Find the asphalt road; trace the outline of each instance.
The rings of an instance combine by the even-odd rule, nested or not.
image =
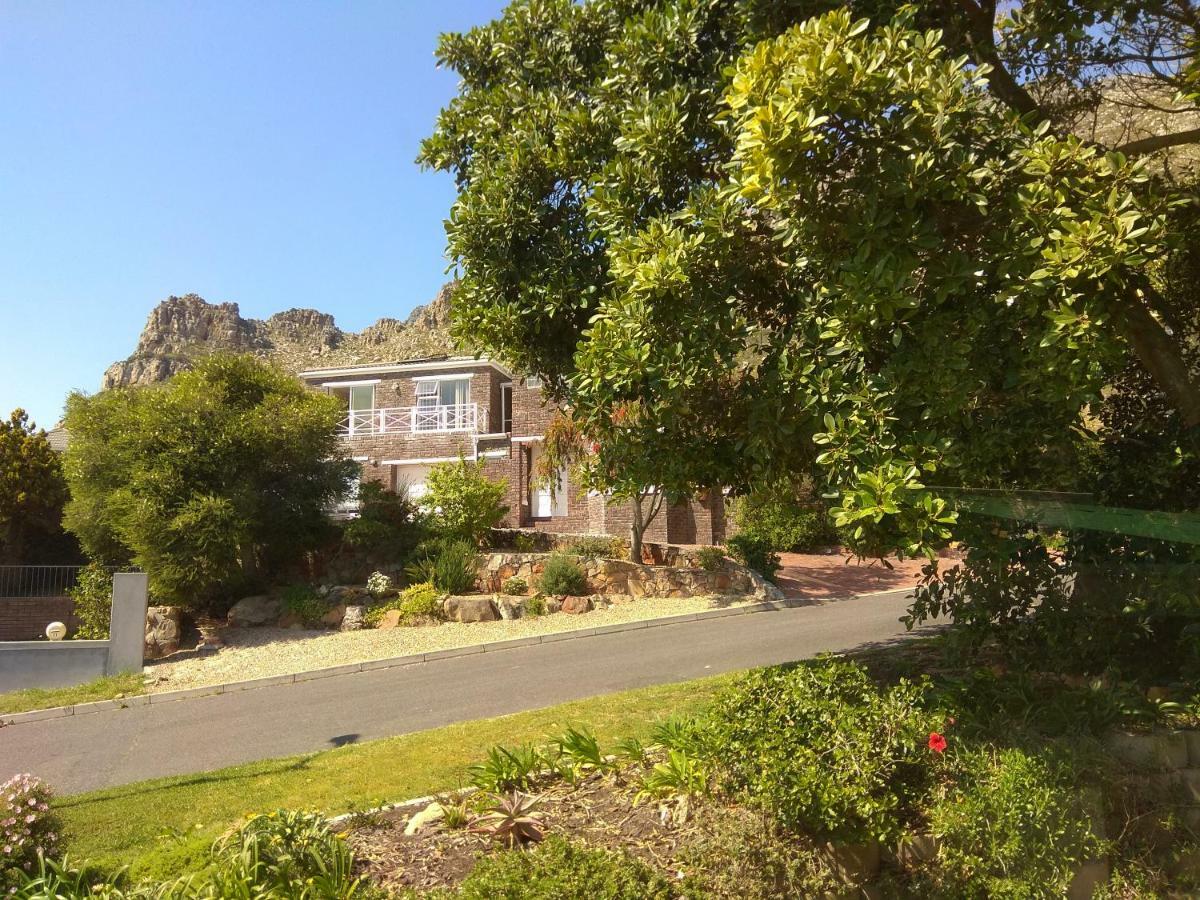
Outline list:
[[[602,635],[218,695],[13,725],[0,729],[0,781],[17,772],[34,772],[62,793],[75,793],[162,776],[201,772],[241,763],[413,732],[466,720],[496,716],[659,683],[667,683],[897,640],[906,634],[898,619],[906,607],[907,590],[824,603],[809,606]]]

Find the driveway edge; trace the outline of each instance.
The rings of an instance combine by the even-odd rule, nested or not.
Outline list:
[[[153,705],[364,672],[420,664],[469,655],[502,651],[540,644],[681,624],[697,621],[816,605],[825,599],[796,598],[761,602],[590,628],[584,628],[514,639],[490,642],[418,654],[341,665],[295,673],[221,684],[148,694],[0,715],[0,726],[14,725],[50,719],[111,711],[149,704]],[[855,597],[872,597],[912,589],[896,589],[855,595]]]

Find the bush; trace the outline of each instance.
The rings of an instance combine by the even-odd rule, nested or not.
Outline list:
[[[725,554],[723,548],[719,547],[702,547],[696,554],[700,567],[707,571],[719,571],[725,565]]]
[[[547,608],[544,596],[540,593],[535,593],[526,600],[524,604],[524,614],[531,617],[541,616],[546,614]]]
[[[502,502],[507,490],[506,481],[491,481],[484,475],[482,463],[473,463],[460,458],[457,463],[445,463],[432,466],[426,480],[426,491],[422,499],[422,506],[431,511],[433,528],[444,536],[470,542],[475,547],[480,546],[492,528],[500,522],[509,509]]]
[[[502,586],[502,592],[507,595],[516,596],[527,594],[528,585],[525,579],[515,576],[505,580]]]
[[[823,505],[803,497],[804,491],[786,481],[737,499],[734,510],[734,517],[739,533],[748,533],[764,539],[777,552],[807,552],[836,543],[837,533],[827,512]]]
[[[620,538],[595,535],[584,535],[570,540],[568,544],[562,549],[566,552],[586,560],[601,558],[611,558],[618,559],[623,558],[625,554],[624,543]]]
[[[50,809],[51,791],[41,780],[30,774],[18,774],[0,786],[0,885],[5,885],[5,879],[15,881],[18,872],[30,872],[41,856],[51,857],[58,852],[62,825]]]
[[[219,897],[268,896],[326,898],[348,897],[356,883],[352,876],[353,855],[347,845],[332,830],[322,815],[284,810],[252,817],[236,832],[216,842],[213,852],[215,864],[210,871],[211,891],[206,895]]]
[[[287,587],[282,593],[282,604],[285,611],[293,616],[306,626],[314,626],[320,624],[322,618],[329,610],[329,606],[316,592],[311,586],[301,584]]]
[[[388,603],[371,607],[364,616],[364,624],[368,627],[378,627],[385,613],[392,610],[399,610],[402,623],[412,624],[425,619],[441,619],[443,615],[442,596],[433,584],[427,583],[414,584],[401,592],[399,596]]]
[[[606,900],[667,900],[671,895],[670,883],[643,863],[627,854],[576,847],[559,836],[551,836],[534,849],[527,851],[509,851],[482,858],[460,888],[459,896],[468,900],[522,900],[533,897],[543,900],[577,900],[581,898],[602,898]]]
[[[80,623],[73,637],[79,639],[107,639],[109,635],[112,597],[112,576],[107,568],[97,563],[91,563],[80,570],[75,586],[67,591],[73,601],[75,615]]]
[[[583,595],[587,593],[587,585],[586,574],[575,559],[565,554],[557,553],[547,558],[539,583],[540,590],[544,593],[554,595]]]
[[[822,837],[854,840],[895,837],[930,783],[935,754],[927,747],[928,736],[942,721],[921,707],[929,686],[902,680],[887,689],[878,688],[858,664],[828,659],[811,665],[752,671],[719,694],[703,726],[705,758],[718,762],[727,788],[743,794],[786,827]]]
[[[930,829],[941,837],[938,878],[948,878],[956,896],[999,898],[1062,897],[1081,860],[1098,856],[1100,847],[1078,805],[1079,789],[1067,768],[1048,759],[1032,756],[1019,749],[992,750],[980,749],[958,755],[955,784],[947,789],[930,813]]]
[[[447,594],[463,594],[473,589],[476,581],[477,549],[476,544],[460,539],[447,539],[429,543],[422,548],[417,559],[406,571],[413,581],[431,583],[440,591]]]
[[[518,533],[513,539],[513,546],[515,551],[521,553],[529,553],[534,552],[537,548],[537,540],[532,534]]]
[[[394,589],[392,579],[384,573],[376,571],[371,574],[367,580],[366,587],[368,594],[377,599],[382,598],[392,593]]]
[[[426,518],[404,489],[393,492],[374,482],[366,482],[360,485],[358,496],[358,515],[342,525],[343,540],[349,545],[369,555],[376,555],[391,560],[406,559],[427,533]]]
[[[771,542],[767,539],[757,535],[748,533],[740,533],[727,540],[726,547],[733,558],[745,566],[760,573],[765,579],[772,580],[780,567],[780,557],[774,552]]]

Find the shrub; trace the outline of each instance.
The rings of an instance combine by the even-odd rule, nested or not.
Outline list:
[[[620,538],[596,535],[585,535],[571,539],[563,551],[586,560],[601,558],[622,558],[624,554],[624,543]]]
[[[505,580],[502,586],[502,592],[507,595],[515,596],[524,595],[528,589],[528,585],[525,579],[515,576]]]
[[[366,591],[374,598],[382,598],[390,594],[394,589],[392,579],[384,573],[376,571],[369,576],[366,583]]]
[[[808,552],[836,542],[837,533],[824,506],[802,496],[805,492],[787,481],[758,490],[738,499],[734,509],[734,519],[737,524],[739,534],[750,534],[764,539],[773,551]]]
[[[31,774],[18,774],[0,786],[0,886],[4,883],[7,869],[30,872],[41,856],[52,857],[58,852],[62,825],[50,809],[51,791],[41,780]],[[15,872],[8,875],[15,879]]]
[[[535,593],[526,600],[524,604],[524,614],[533,617],[545,615],[547,612],[547,608],[544,596],[540,593]]]
[[[311,626],[319,624],[321,619],[329,610],[329,606],[316,592],[311,586],[302,584],[287,587],[282,593],[282,604],[285,611],[295,617],[306,626]]]
[[[641,789],[637,795],[637,799],[642,799],[698,795],[706,793],[708,785],[708,777],[704,764],[681,749],[668,749],[665,761],[656,764],[643,775]]]
[[[780,560],[768,539],[751,533],[740,533],[727,540],[726,547],[733,558],[747,567],[758,572],[766,579],[773,580],[776,572],[780,567]]]
[[[80,570],[75,586],[67,591],[73,601],[75,615],[81,623],[73,636],[78,639],[107,639],[109,635],[112,597],[112,576],[107,568],[97,563],[91,563]]]
[[[723,548],[719,547],[702,547],[696,554],[700,567],[707,571],[718,571],[725,565],[725,554]]]
[[[531,534],[517,533],[513,539],[513,546],[515,551],[521,553],[527,553],[534,552],[537,547],[537,542],[535,537]]]
[[[398,597],[385,604],[371,607],[364,616],[364,623],[369,627],[378,627],[385,613],[392,610],[399,610],[402,623],[412,624],[424,619],[441,619],[443,615],[442,596],[433,584],[427,583],[419,583],[411,586],[400,593]]]
[[[428,543],[416,560],[406,571],[414,581],[431,583],[441,592],[449,594],[463,594],[473,589],[476,579],[477,549],[475,544],[459,539],[446,539]]]
[[[929,686],[903,680],[883,690],[874,684],[860,665],[829,659],[788,669],[756,670],[742,677],[718,695],[703,726],[705,758],[719,761],[726,787],[743,794],[786,827],[824,837],[858,840],[868,837],[887,838],[896,835],[930,782],[935,755],[926,743],[942,720],[921,707]]]
[[[538,586],[543,593],[554,595],[582,595],[587,593],[587,583],[586,574],[576,560],[567,554],[557,553],[547,558]]]
[[[445,463],[432,466],[426,480],[426,491],[422,499],[423,506],[431,511],[434,529],[445,536],[471,542],[476,547],[480,546],[492,528],[498,524],[509,509],[501,502],[507,490],[506,481],[491,481],[484,475],[482,463],[473,463],[460,458],[456,463]]]
[[[957,897],[1063,897],[1080,861],[1099,855],[1099,846],[1078,804],[1079,791],[1067,767],[1046,758],[1033,756],[1020,749],[978,749],[961,754],[957,759],[958,776],[930,812],[930,828],[941,837],[939,876],[948,878]]]
[[[426,535],[427,530],[426,517],[403,488],[393,492],[374,482],[366,482],[360,485],[358,496],[358,514],[342,526],[343,540],[349,545],[369,555],[377,555],[392,560],[407,558]]]
[[[490,749],[485,761],[468,767],[468,777],[472,785],[480,790],[492,793],[500,793],[518,790],[529,790],[534,778],[544,761],[535,747],[527,744],[512,748],[495,746]]]
[[[600,898],[607,900],[667,900],[671,895],[670,883],[646,865],[628,854],[576,847],[559,836],[551,836],[531,851],[510,851],[482,858],[460,888],[459,895],[466,900],[523,900],[534,896],[542,900],[576,900],[581,897]]]

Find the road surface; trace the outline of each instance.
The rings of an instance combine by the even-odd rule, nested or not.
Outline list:
[[[810,657],[825,651],[841,651],[898,640],[906,634],[898,619],[907,608],[907,589],[801,607],[594,636],[211,696],[0,727],[0,781],[17,772],[34,772],[61,793],[71,794],[163,776],[201,772],[250,761],[306,752],[548,706],[586,697]]]

